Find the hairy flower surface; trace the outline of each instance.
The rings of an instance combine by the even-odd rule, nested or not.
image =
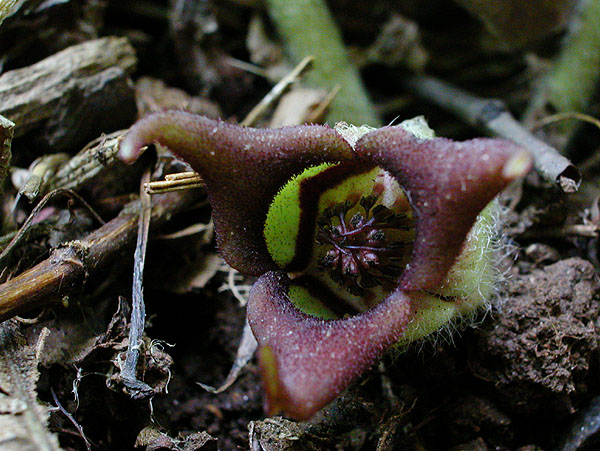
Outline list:
[[[247,128],[177,111],[167,111],[149,116],[135,124],[120,145],[120,157],[133,162],[146,144],[161,143],[190,164],[204,179],[212,208],[218,247],[226,262],[244,274],[259,276],[248,298],[247,317],[258,342],[268,413],[283,412],[297,419],[308,419],[380,358],[389,346],[418,339],[483,305],[491,294],[493,282],[493,257],[490,253],[489,215],[480,213],[507,184],[529,171],[532,157],[520,147],[508,141],[481,138],[459,143],[434,136],[419,120],[370,131],[349,126],[336,129],[315,125],[268,129]]]

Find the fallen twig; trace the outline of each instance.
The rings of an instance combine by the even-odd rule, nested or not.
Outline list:
[[[494,135],[512,140],[526,148],[532,153],[535,161],[535,167],[544,179],[557,185],[565,192],[576,192],[582,180],[579,170],[566,158],[555,149],[536,137],[527,130],[515,119],[501,100],[480,98],[473,95],[435,78],[423,76],[414,76],[405,80],[407,87],[414,93],[454,113],[471,125],[481,128]]]
[[[124,385],[134,399],[144,398],[153,394],[153,389],[147,384],[137,378],[137,363],[139,358],[145,324],[145,304],[143,294],[143,274],[151,215],[152,202],[149,194],[144,191],[143,186],[150,178],[150,169],[144,175],[141,182],[142,189],[140,190],[141,208],[138,225],[137,241],[134,256],[134,268],[132,290],[132,308],[129,332],[129,341],[125,360],[121,368],[121,377]]]
[[[58,196],[63,195],[72,199],[76,200],[82,204],[100,224],[104,224],[104,221],[84,199],[78,194],[73,191],[66,189],[56,189],[45,196],[36,206],[30,214],[25,222],[4,250],[0,254],[0,265],[7,259],[20,242],[27,234],[32,225],[35,218],[46,205],[49,201]]]
[[[265,110],[277,100],[290,86],[293,83],[307,71],[311,68],[314,61],[314,56],[307,56],[288,74],[275,85],[265,97],[252,109],[241,123],[241,125],[245,125],[247,126],[254,125],[260,116],[264,114]]]
[[[33,309],[68,300],[69,296],[82,290],[88,275],[106,267],[125,248],[132,244],[137,234],[137,226],[140,207],[140,201],[135,201],[125,207],[118,216],[83,239],[69,242],[54,250],[49,258],[18,276],[0,285],[0,322]],[[175,213],[190,205],[194,199],[193,191],[171,193],[153,197],[152,226],[157,227],[165,223]]]
[[[120,130],[110,134],[101,136],[90,142],[79,152],[59,168],[53,178],[48,181],[48,188],[68,188],[75,189],[96,177],[99,177],[103,171],[108,171],[117,160],[118,144],[127,130]]]
[[[196,173],[192,171],[166,175],[164,181],[157,181],[145,183],[144,188],[146,193],[152,195],[164,193],[173,191],[190,189],[195,188],[199,188],[205,186],[201,177]]]

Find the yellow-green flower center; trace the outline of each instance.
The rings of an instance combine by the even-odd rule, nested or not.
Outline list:
[[[382,300],[394,288],[411,255],[414,230],[412,209],[404,192],[390,174],[378,167],[364,167],[325,164],[307,169],[290,180],[275,197],[268,212],[264,232],[267,247],[274,261],[292,277],[294,288],[290,289],[290,297],[302,311],[318,316],[329,317],[366,310]]]

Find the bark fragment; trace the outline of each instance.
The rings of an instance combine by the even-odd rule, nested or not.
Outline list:
[[[68,102],[71,96],[88,92],[99,92],[93,85],[102,84],[102,80],[116,80],[123,86],[122,76],[114,78],[120,71],[129,76],[133,71],[136,64],[135,52],[126,38],[105,37],[70,47],[30,66],[7,72],[0,76],[0,113],[16,124],[15,137],[20,137],[37,128],[41,127],[49,120],[60,121],[61,103]],[[108,99],[101,95],[101,99]],[[110,69],[113,72],[104,72]]]

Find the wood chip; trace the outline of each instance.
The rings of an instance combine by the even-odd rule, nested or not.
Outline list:
[[[126,38],[105,37],[70,47],[30,66],[7,72],[0,76],[0,113],[16,123],[15,137],[19,137],[40,126],[54,115],[63,97],[76,87],[97,82],[95,76],[111,68],[120,68],[126,75],[131,75],[136,65],[136,58],[134,50]]]

